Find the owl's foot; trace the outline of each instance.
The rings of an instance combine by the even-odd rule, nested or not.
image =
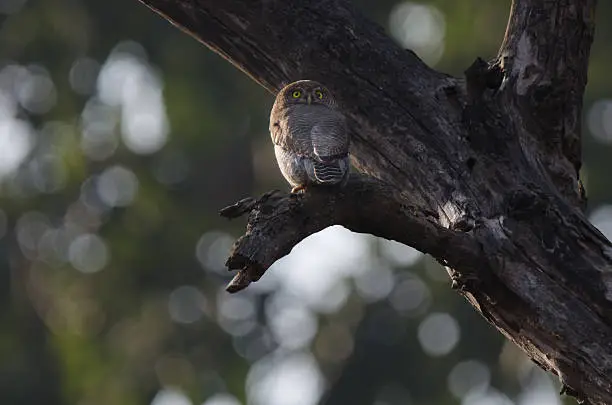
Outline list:
[[[306,189],[306,185],[299,185],[292,188],[291,193],[296,194],[300,192],[304,193]]]

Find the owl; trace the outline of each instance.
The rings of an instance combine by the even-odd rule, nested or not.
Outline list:
[[[291,184],[293,193],[304,191],[309,185],[343,185],[347,181],[350,167],[348,158],[349,142],[345,119],[331,92],[320,83],[309,80],[302,80],[287,85],[278,93],[270,115],[270,132],[278,165],[285,179]]]

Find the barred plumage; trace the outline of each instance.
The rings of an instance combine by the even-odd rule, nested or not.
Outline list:
[[[342,185],[348,177],[350,165],[348,160],[349,140],[346,128],[345,119],[331,93],[318,82],[303,80],[291,84],[282,89],[278,94],[270,116],[270,132],[274,144],[277,161],[283,175],[296,191],[312,184]]]

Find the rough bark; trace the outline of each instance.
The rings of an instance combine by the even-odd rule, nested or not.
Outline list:
[[[401,49],[344,0],[259,1],[219,0],[139,0],[223,56],[273,93],[289,81],[307,78],[322,81],[342,103],[351,129],[353,163],[363,175],[354,177],[344,190],[312,189],[300,196],[272,192],[259,199],[246,199],[222,212],[230,217],[249,212],[248,233],[237,242],[227,264],[231,269],[242,269],[229,287],[233,292],[258,279],[273,262],[289,252],[302,238],[333,224],[395,240],[429,253],[446,266],[455,286],[483,316],[543,368],[558,375],[568,393],[590,404],[612,404],[612,246],[583,216],[585,199],[578,176],[580,164],[580,120],[589,49],[593,34],[594,0],[514,0],[505,38],[497,58],[488,64],[479,59],[466,71],[466,79],[457,79],[430,69],[410,51]]]
[[[288,194],[277,191],[267,193],[259,199],[247,198],[222,210],[220,214],[230,219],[249,213],[248,231],[240,241],[227,263],[229,269],[241,269],[228,286],[228,291],[236,292],[245,288],[253,281],[257,281],[277,259],[288,254],[295,245],[308,236],[335,224],[339,224],[355,232],[383,235],[387,238],[408,244],[445,262],[477,261],[480,255],[480,247],[476,241],[463,231],[445,228],[437,222],[438,213],[408,203],[406,197],[393,186],[368,176],[352,174],[346,187],[339,189],[332,187],[318,187],[309,189],[306,194]],[[446,249],[451,244],[455,249]],[[415,235],[422,235],[415,241]]]

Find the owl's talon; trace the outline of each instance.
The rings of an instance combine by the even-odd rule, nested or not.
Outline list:
[[[296,194],[300,192],[305,192],[306,188],[306,186],[304,185],[300,185],[292,188],[291,193]]]

